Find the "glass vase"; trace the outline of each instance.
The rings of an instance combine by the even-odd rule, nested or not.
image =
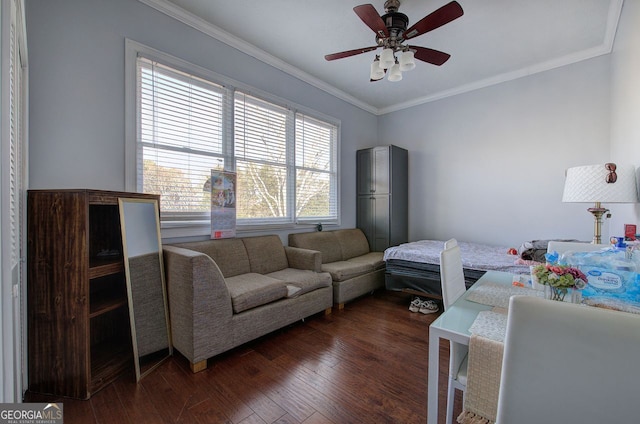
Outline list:
[[[570,288],[565,288],[553,287],[549,285],[544,285],[544,291],[545,299],[574,303],[578,304],[582,302],[582,296],[581,291],[576,289]]]

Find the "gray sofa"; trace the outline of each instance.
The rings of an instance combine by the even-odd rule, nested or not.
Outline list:
[[[384,280],[385,264],[383,260],[383,252],[371,252],[365,234],[359,229],[340,229],[342,230],[313,232],[289,234],[288,239],[288,246],[320,251],[322,255],[322,263],[321,270],[330,273],[333,283],[333,300],[340,310],[344,307],[344,303],[362,295],[384,286]]]
[[[332,300],[331,275],[320,271],[320,252],[283,246],[278,235],[192,242],[163,246],[164,254],[173,346],[189,360],[193,373],[207,368],[207,359],[306,317],[324,311],[326,315],[331,312]]]

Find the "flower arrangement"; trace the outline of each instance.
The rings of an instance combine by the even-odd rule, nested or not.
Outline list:
[[[579,290],[584,289],[588,281],[585,274],[578,269],[564,265],[559,265],[548,263],[539,265],[533,268],[533,273],[538,282],[549,287],[551,291],[551,299],[563,301],[569,289]]]

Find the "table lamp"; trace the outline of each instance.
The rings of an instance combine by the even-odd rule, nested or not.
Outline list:
[[[567,169],[562,202],[595,203],[594,207],[586,209],[594,215],[594,237],[592,243],[601,244],[601,234],[602,216],[610,210],[602,207],[601,203],[637,203],[638,199],[635,170],[633,166],[617,166],[614,162],[605,164],[591,165],[574,167]]]

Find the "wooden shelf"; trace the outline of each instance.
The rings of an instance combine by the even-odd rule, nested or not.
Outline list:
[[[89,289],[90,295],[90,305],[89,318],[91,319],[119,308],[127,306],[127,299],[128,301],[126,286],[123,272],[116,272],[95,278],[90,280],[90,285]]]
[[[101,298],[99,301],[91,301],[89,318],[93,318],[112,311],[121,307],[127,306],[127,298],[118,297],[114,297],[108,298]]]
[[[93,279],[113,274],[115,274],[124,270],[124,266],[122,257],[98,258],[97,257],[90,260],[89,271],[89,279]]]

